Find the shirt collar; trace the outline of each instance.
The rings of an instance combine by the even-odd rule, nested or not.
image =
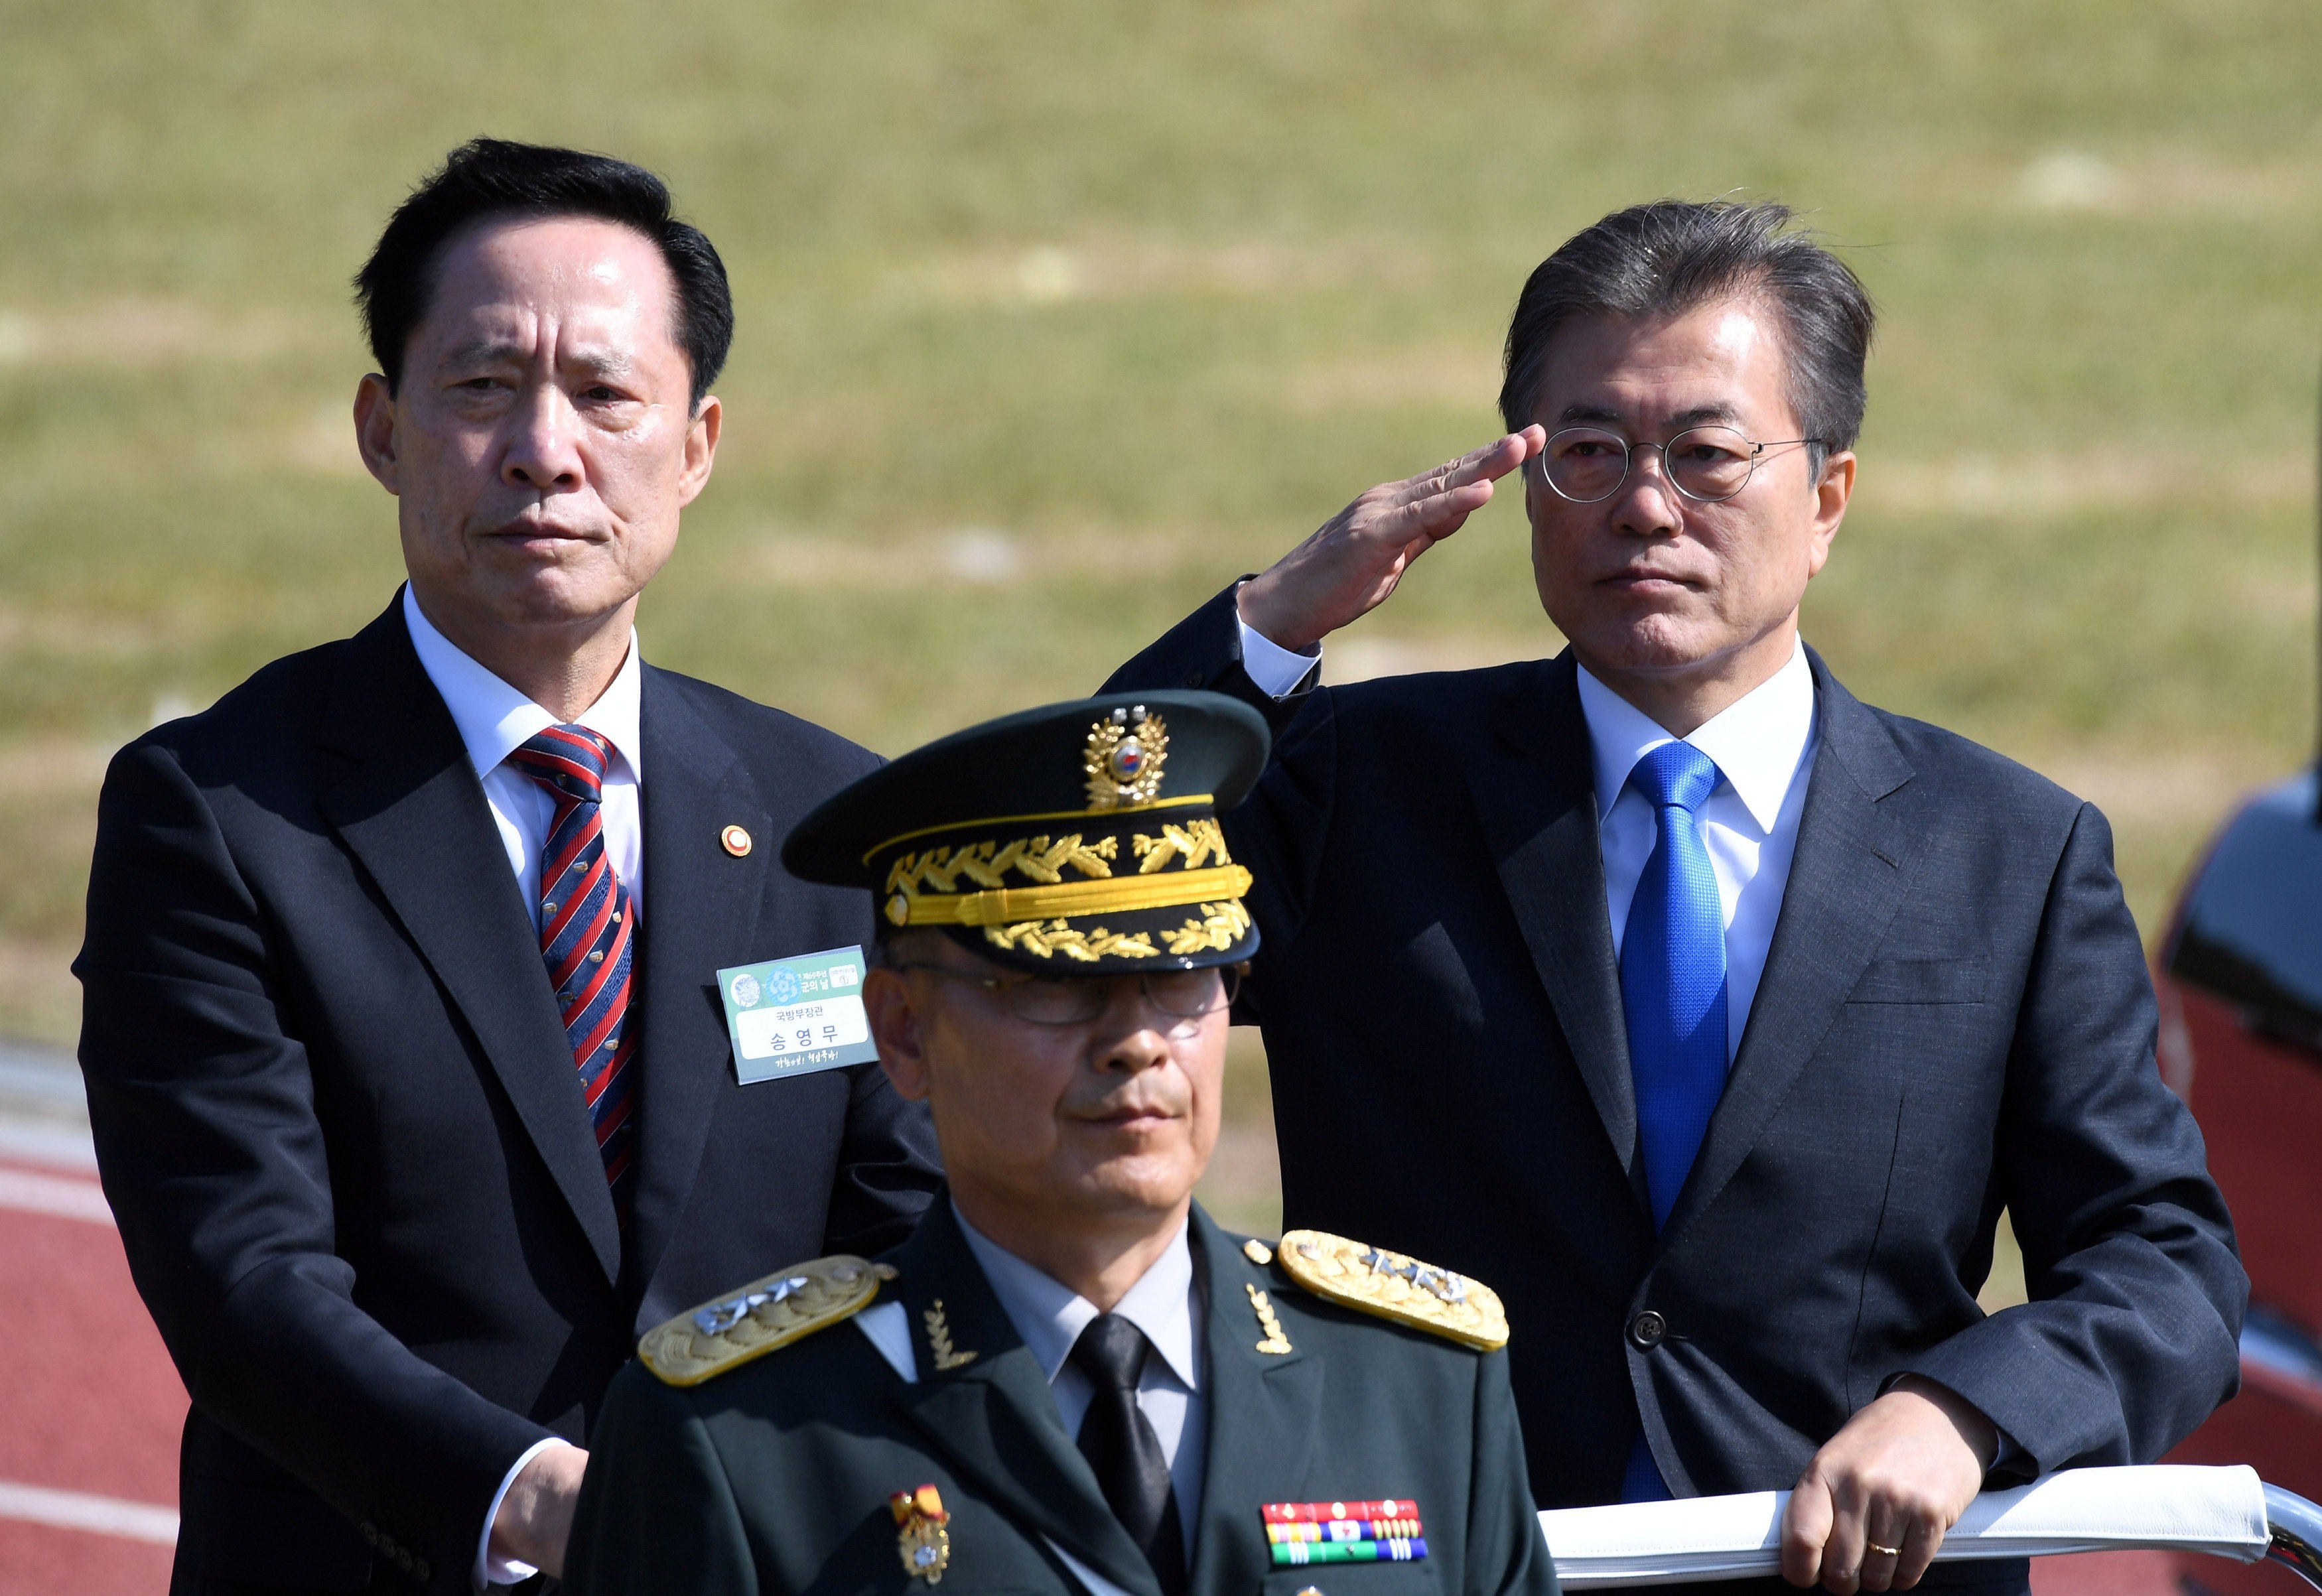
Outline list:
[[[1708,754],[1760,827],[1769,834],[1814,733],[1815,707],[1812,673],[1800,639],[1788,661],[1771,677],[1694,731],[1685,741]],[[1652,750],[1678,739],[1582,667],[1578,670],[1579,693],[1590,739],[1599,815],[1610,813],[1636,762]]]
[[[954,1216],[1005,1312],[1051,1383],[1063,1368],[1080,1334],[1100,1312],[1090,1301],[984,1236],[960,1214],[955,1202]],[[1191,1299],[1193,1275],[1188,1225],[1182,1222],[1168,1247],[1112,1309],[1137,1326],[1187,1391],[1195,1390]]]
[[[524,743],[556,722],[555,717],[446,639],[424,615],[407,582],[402,592],[402,608],[411,639],[424,670],[449,709],[478,777],[486,776]],[[628,779],[642,783],[640,725],[641,672],[638,644],[633,629],[625,660],[607,690],[574,722],[605,737],[614,749],[613,770],[626,763]]]

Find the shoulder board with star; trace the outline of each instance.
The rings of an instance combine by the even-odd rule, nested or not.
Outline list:
[[[778,1272],[672,1318],[646,1334],[639,1343],[638,1358],[660,1379],[672,1386],[692,1386],[848,1318],[873,1301],[882,1282],[897,1278],[895,1268],[847,1254],[815,1259]]]
[[[1479,1281],[1403,1255],[1320,1231],[1293,1230],[1284,1234],[1275,1251],[1276,1260],[1295,1283],[1315,1296],[1349,1309],[1432,1333],[1481,1351],[1494,1351],[1507,1344],[1509,1328],[1503,1303],[1495,1292]]]

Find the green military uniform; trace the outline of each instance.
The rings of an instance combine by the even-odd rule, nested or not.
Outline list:
[[[946,1200],[938,1199],[909,1242],[880,1261],[897,1272],[878,1298],[900,1300],[911,1334],[916,1381],[906,1382],[854,1323],[838,1322],[690,1386],[672,1386],[638,1363],[616,1379],[599,1421],[567,1561],[566,1586],[579,1596],[659,1592],[924,1595],[934,1584],[906,1569],[891,1496],[933,1483],[948,1515],[939,1596],[1008,1591],[1083,1596],[1087,1589],[1056,1549],[1131,1596],[1160,1596],[1150,1566],[1105,1503],[1093,1473],[1064,1428],[1047,1379],[986,1282]],[[1312,1587],[1329,1596],[1552,1596],[1558,1585],[1530,1496],[1504,1355],[1324,1300],[1294,1282],[1281,1257],[1262,1264],[1195,1207],[1191,1228],[1197,1272],[1206,1284],[1203,1382],[1209,1405],[1205,1469],[1187,1596],[1291,1596]],[[1263,1506],[1336,1500],[1413,1503],[1426,1546],[1422,1560],[1275,1566]]]
[[[1163,1596],[1162,1577],[1116,1513],[1061,1416],[1056,1391],[984,1274],[948,1199],[938,1198],[909,1241],[887,1257],[802,1262],[654,1330],[612,1387],[597,1423],[564,1577],[577,1595],[928,1596]],[[1294,1231],[1281,1253],[1221,1232],[1196,1206],[1189,1225],[1206,1436],[1184,1596],[1553,1596],[1557,1584],[1529,1494],[1497,1299],[1484,1286],[1335,1237]],[[802,879],[859,886],[875,896],[882,940],[931,930],[1022,977],[1170,978],[1248,961],[1258,946],[1248,870],[1232,860],[1217,817],[1238,804],[1266,765],[1266,729],[1253,710],[1216,694],[1171,691],[1052,706],[978,726],[907,754],[827,800],[785,841],[784,865]]]

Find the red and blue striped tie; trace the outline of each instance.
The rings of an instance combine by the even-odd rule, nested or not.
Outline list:
[[[617,1214],[626,1227],[632,1205],[636,1092],[632,968],[635,930],[628,889],[615,872],[604,844],[601,809],[602,785],[611,745],[599,734],[577,725],[557,724],[531,738],[508,756],[517,767],[550,794],[556,807],[542,856],[539,894],[540,945],[559,1004]]]

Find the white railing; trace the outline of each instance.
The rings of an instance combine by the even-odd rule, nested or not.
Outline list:
[[[2253,1563],[2272,1556],[2322,1590],[2322,1509],[2289,1491],[2264,1484],[2250,1467],[2153,1466],[2067,1470],[2027,1487],[1980,1496],[1946,1537],[1936,1561],[1964,1561],[2140,1548],[2204,1554]],[[1780,1521],[1789,1495],[1786,1491],[1541,1512],[1541,1527],[1566,1590],[1588,1590],[1760,1575],[1778,1572]]]

